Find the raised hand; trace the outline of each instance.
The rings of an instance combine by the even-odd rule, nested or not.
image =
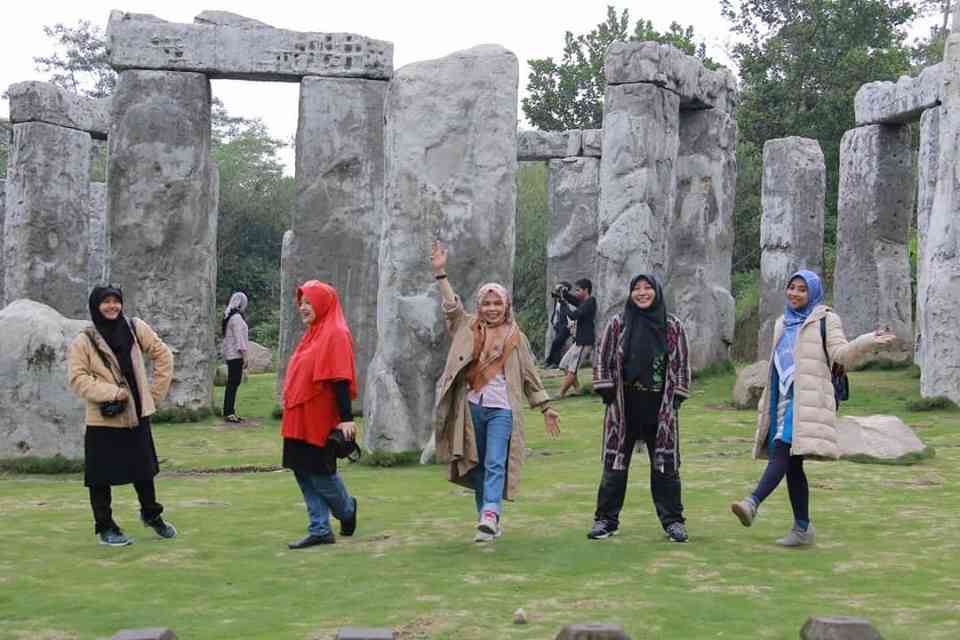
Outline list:
[[[439,274],[444,272],[446,267],[448,256],[448,250],[441,244],[439,240],[435,239],[432,243],[431,252],[431,265],[435,274]]]
[[[887,347],[891,345],[896,341],[897,337],[894,333],[885,328],[881,329],[877,329],[873,334],[873,341],[875,345]]]

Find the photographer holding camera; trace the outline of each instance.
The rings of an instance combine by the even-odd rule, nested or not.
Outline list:
[[[127,318],[123,313],[123,299],[121,289],[109,286],[94,288],[89,297],[89,308],[93,325],[79,334],[71,344],[69,355],[69,384],[72,391],[86,401],[85,458],[84,482],[88,488],[95,521],[95,532],[101,544],[112,546],[125,546],[133,543],[112,519],[111,486],[133,483],[141,506],[141,521],[163,538],[173,538],[177,533],[175,528],[160,517],[164,507],[156,501],[154,478],[159,469],[149,418],[156,410],[155,405],[167,394],[173,375],[173,355],[169,348],[143,320]],[[143,355],[153,361],[154,383],[149,383]]]
[[[554,301],[554,305],[550,322],[553,329],[553,336],[548,356],[545,363],[545,368],[558,368],[572,334],[569,327],[570,315],[570,309],[568,303],[563,299],[563,295],[573,287],[568,281],[561,281],[555,285],[550,294]]]

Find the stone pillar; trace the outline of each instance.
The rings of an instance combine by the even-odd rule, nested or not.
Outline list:
[[[553,335],[553,329],[550,319],[555,303],[549,292],[558,281],[566,280],[572,283],[578,279],[586,277],[594,281],[596,277],[596,255],[598,228],[597,217],[600,191],[599,180],[600,159],[596,158],[570,157],[550,161],[548,167],[548,196],[549,214],[546,267],[547,294],[546,299],[548,322],[545,349],[548,355]]]
[[[107,208],[111,281],[124,289],[126,313],[148,321],[175,352],[175,375],[166,405],[194,409],[211,405],[214,367],[217,359],[214,349],[217,215],[216,171],[210,158],[210,87],[206,75],[195,73],[131,70],[120,73],[112,105],[112,123],[109,138],[109,174]]]
[[[771,352],[775,320],[783,313],[787,281],[790,275],[800,269],[809,269],[823,276],[823,254],[825,191],[825,167],[823,155],[817,140],[795,137],[768,140],[764,145],[763,162],[761,239],[761,296],[760,307],[761,327],[758,339],[757,360],[766,360]]]
[[[675,167],[678,150],[679,97],[676,93],[647,82],[607,86],[604,108],[603,134],[600,173],[599,237],[597,251],[597,276],[594,293],[598,302],[597,326],[601,332],[610,317],[622,309],[631,277],[644,271],[664,277],[668,261],[667,250],[670,221],[673,214],[676,189]]]
[[[442,372],[449,343],[437,290],[429,268],[430,241],[436,236],[450,248],[449,276],[451,284],[463,298],[468,311],[475,311],[473,298],[481,283],[496,280],[511,290],[514,253],[517,149],[516,133],[518,66],[516,55],[498,46],[486,44],[439,59],[408,65],[397,72],[388,89],[386,107],[385,152],[385,208],[381,239],[377,352],[370,366],[364,405],[365,443],[373,451],[408,451],[422,448],[431,437],[436,383]]]
[[[0,310],[5,306],[4,282],[5,278],[4,244],[4,230],[6,202],[6,180],[0,177]]]
[[[669,263],[666,276],[665,289],[669,311],[683,319],[688,339],[691,366],[695,371],[729,359],[729,348],[734,343],[735,303],[730,292],[733,248],[733,218],[736,182],[736,122],[734,116],[720,109],[680,111],[678,158],[676,168],[677,191],[674,215],[671,222],[669,246]]]
[[[927,289],[926,256],[926,245],[929,240],[928,229],[936,191],[938,170],[941,111],[939,107],[924,112],[921,118],[918,158],[917,187],[917,286],[915,321],[914,363],[923,367],[922,357],[924,350],[922,343],[923,337],[922,328],[925,324],[925,312],[924,297],[919,294]]]
[[[15,124],[7,178],[8,200],[4,233],[5,297],[9,301],[26,298],[49,305],[65,316],[72,318],[87,317],[89,185],[90,134],[82,131],[40,122]]]
[[[107,258],[107,246],[106,207],[107,187],[105,182],[92,182],[89,186],[89,204],[88,223],[89,245],[88,289],[103,283],[107,283],[109,270]]]
[[[281,404],[285,370],[290,356],[296,344],[293,340],[293,335],[302,336],[302,327],[294,335],[295,324],[299,319],[299,313],[295,306],[295,288],[297,284],[294,278],[287,273],[291,270],[290,261],[291,249],[294,239],[294,231],[286,230],[282,237],[280,273],[280,314],[278,373],[276,387],[276,395]],[[283,354],[287,354],[284,358]]]
[[[367,367],[374,354],[377,334],[376,321],[378,266],[383,200],[383,108],[387,85],[383,80],[307,77],[301,82],[299,120],[296,148],[296,176],[297,198],[291,238],[283,274],[286,290],[292,292],[301,283],[311,278],[331,283],[337,290],[353,336],[358,380],[361,393],[367,378]],[[298,314],[287,314],[280,356],[281,380],[290,355],[304,331]]]
[[[946,396],[955,402],[960,402],[960,328],[956,315],[957,300],[960,300],[960,227],[957,223],[957,212],[960,207],[960,156],[957,151],[960,147],[960,84],[955,79],[960,76],[960,5],[953,17],[953,32],[948,36],[944,62],[945,66],[940,127],[936,190],[928,222],[923,254],[924,283],[917,293],[923,309],[921,328],[921,396],[926,397]]]
[[[893,350],[878,350],[871,359],[904,360],[912,357],[913,333],[911,279],[908,243],[914,204],[915,187],[910,131],[907,125],[868,125],[847,131],[841,140],[836,261],[833,289],[833,306],[843,321],[845,333],[852,337],[874,330],[879,326],[888,326],[899,338]]]

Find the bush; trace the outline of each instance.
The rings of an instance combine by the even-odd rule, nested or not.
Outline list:
[[[0,460],[0,472],[24,474],[64,474],[81,473],[84,469],[84,460],[68,459],[58,454],[52,457],[29,457]]]
[[[694,380],[704,380],[709,378],[732,374],[736,372],[735,366],[731,360],[726,360],[711,364],[701,370],[693,371],[692,376]]]
[[[222,411],[216,407],[202,407],[198,409],[193,409],[178,407],[177,408],[157,410],[151,417],[151,422],[155,424],[170,423],[183,423],[200,422],[214,415],[219,415]]]
[[[406,466],[419,464],[420,456],[420,451],[408,451],[406,452],[393,453],[387,452],[365,452],[357,463],[367,466],[390,468],[388,467]]]
[[[923,398],[916,400],[908,401],[906,405],[908,410],[916,412],[943,410],[958,410],[958,405],[948,398],[943,396],[936,396],[938,397]]]

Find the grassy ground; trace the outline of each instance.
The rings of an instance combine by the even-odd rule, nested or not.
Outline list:
[[[785,486],[772,495],[752,529],[743,529],[728,510],[730,500],[742,497],[758,479],[762,466],[749,456],[755,414],[728,408],[731,374],[699,381],[682,411],[684,500],[692,542],[684,546],[666,542],[652,512],[644,460],[637,458],[619,536],[603,542],[586,541],[599,475],[600,402],[595,396],[561,400],[563,438],[547,440],[538,414],[527,413],[529,454],[517,502],[505,506],[505,536],[493,546],[473,544],[473,497],[446,481],[439,466],[379,469],[355,464],[342,470],[346,483],[360,501],[358,534],[335,545],[291,553],[284,544],[305,533],[305,513],[297,486],[288,472],[199,473],[204,470],[251,466],[269,469],[279,461],[278,423],[271,418],[273,377],[256,375],[240,390],[239,411],[259,421],[258,426],[228,428],[214,421],[193,425],[157,425],[155,432],[164,471],[158,480],[159,497],[181,535],[165,542],[139,526],[132,488],[115,489],[115,515],[137,542],[119,550],[96,545],[85,492],[80,476],[0,476],[0,639],[106,638],[122,627],[171,626],[181,638],[331,638],[339,626],[393,626],[407,638],[552,638],[563,624],[588,620],[621,623],[633,638],[795,638],[810,614],[844,614],[871,618],[888,640],[960,638],[960,412],[909,413],[905,403],[918,398],[918,380],[904,370],[852,373],[853,399],[844,412],[900,414],[938,454],[916,466],[859,465],[847,462],[807,464],[819,544],[814,549],[788,550],[772,544],[791,525]],[[529,614],[528,625],[512,625],[511,614],[520,606]]]

